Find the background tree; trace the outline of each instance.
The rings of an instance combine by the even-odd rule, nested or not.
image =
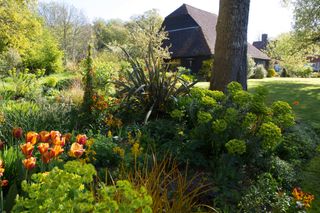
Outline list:
[[[32,44],[30,41],[40,34],[42,30],[40,20],[34,15],[30,9],[34,6],[33,1],[17,0],[0,0],[0,54],[7,49],[5,48],[13,48],[17,50],[19,54],[23,54],[26,49],[32,46]]]
[[[138,58],[143,59],[148,58],[148,50],[149,46],[153,48],[152,52],[153,52],[155,58],[165,59],[170,57],[169,53],[168,48],[163,48],[162,44],[165,39],[167,39],[167,34],[161,27],[163,20],[158,11],[154,9],[145,12],[144,14],[132,17],[130,21],[126,25],[129,32],[129,36],[128,41],[125,47],[129,54],[134,58]]]
[[[215,64],[210,85],[210,89],[225,91],[228,83],[234,81],[241,83],[243,89],[247,89],[247,31],[250,0],[220,0],[219,13],[217,26],[216,28],[217,32],[216,45],[215,44],[214,58]]]
[[[113,19],[106,21],[102,19],[99,19],[93,22],[93,30],[95,37],[95,45],[97,50],[100,51],[105,48],[107,44],[115,42],[118,44],[122,45],[126,43],[128,39],[129,35],[128,29],[126,28],[125,23],[121,20],[117,19]]]
[[[3,74],[7,74],[8,70],[15,68],[21,69],[28,68],[33,72],[37,69],[45,69],[47,73],[51,73],[62,70],[61,62],[62,54],[55,39],[43,26],[41,18],[36,14],[37,8],[36,0],[19,0],[15,1],[11,0],[3,1],[5,0],[0,0],[0,69]]]
[[[297,0],[293,2],[294,6],[294,18],[295,16],[294,28],[297,34],[303,41],[308,43],[309,44],[316,43],[320,43],[320,0]]]
[[[267,53],[271,58],[279,63],[281,67],[286,69],[289,75],[294,76],[298,76],[305,77],[304,71],[306,68],[306,63],[308,65],[307,56],[316,54],[320,52],[320,48],[319,45],[313,44],[306,45],[302,45],[300,38],[298,38],[294,32],[286,33],[282,34],[272,41],[270,41],[267,47]]]
[[[92,35],[91,31],[91,27],[87,18],[84,13],[73,6],[65,3],[51,2],[47,3],[41,2],[39,5],[39,12],[45,21],[46,26],[50,29],[51,33],[57,38],[64,52],[64,59],[65,65],[68,60],[75,62],[85,57],[87,47]]]

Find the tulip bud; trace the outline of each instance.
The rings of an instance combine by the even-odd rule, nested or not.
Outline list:
[[[23,133],[23,131],[21,127],[15,127],[17,128],[13,128],[12,133],[14,138],[15,137],[16,139],[20,139],[22,137]]]

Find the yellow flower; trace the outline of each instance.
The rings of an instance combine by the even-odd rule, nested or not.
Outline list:
[[[141,149],[139,143],[134,143],[131,149],[132,154],[136,157],[140,155],[141,151]]]
[[[109,139],[110,138],[112,137],[112,132],[109,130],[107,135]]]
[[[122,158],[124,158],[125,151],[123,150],[125,149],[121,149],[123,148],[116,146],[118,147],[114,147],[113,150],[114,153],[117,154]]]

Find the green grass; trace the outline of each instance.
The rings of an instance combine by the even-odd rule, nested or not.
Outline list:
[[[266,100],[270,103],[277,100],[287,101],[292,107],[297,116],[297,120],[301,120],[306,123],[310,124],[315,127],[320,128],[320,78],[267,78],[263,79],[249,79],[248,84],[249,91],[253,91],[258,86],[263,86],[269,90],[269,94]],[[204,82],[197,83],[197,87],[208,88],[209,84],[210,83]],[[299,105],[293,105],[294,100],[299,102]]]

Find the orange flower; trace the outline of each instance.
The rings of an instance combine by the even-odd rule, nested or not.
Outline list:
[[[79,134],[78,136],[77,134],[76,141],[77,143],[83,145],[85,145],[87,140],[87,136],[83,134]]]
[[[30,142],[33,146],[34,145],[37,143],[38,136],[38,133],[34,132],[28,132],[26,138],[26,143]]]
[[[49,147],[49,144],[47,143],[40,143],[38,146],[39,153],[40,152],[43,156],[44,153],[48,151]]]
[[[40,142],[44,142],[45,143],[49,142],[50,137],[50,133],[47,131],[41,131],[39,134],[39,138]]]
[[[9,182],[7,181],[9,180],[1,180],[1,187],[3,187],[7,186]]]
[[[12,134],[14,135],[12,136],[18,139],[20,139],[22,137],[23,133],[23,131],[21,127],[15,127],[17,128],[13,128]]]
[[[31,156],[34,149],[34,147],[29,141],[28,143],[20,145],[20,147],[22,152],[27,158]]]
[[[63,148],[59,145],[55,145],[51,150],[51,152],[54,154],[51,154],[55,157],[59,156],[62,152],[63,154],[64,149],[61,149]]]
[[[50,134],[51,140],[53,144],[59,144],[60,143],[61,133],[58,131],[51,131]]]
[[[35,157],[31,157],[26,159],[25,159],[21,162],[23,162],[23,164],[27,170],[30,170],[34,168],[36,164],[36,159]]]
[[[50,162],[50,160],[54,157],[54,153],[52,151],[48,152],[50,151],[48,151],[44,152],[41,156],[41,160],[44,161],[42,162],[46,164]]]
[[[294,100],[293,105],[297,106],[295,105],[299,105],[299,101],[295,101]]]
[[[81,157],[81,156],[85,150],[84,148],[83,150],[83,145],[78,143],[73,143],[71,146],[69,154],[71,157],[75,157],[77,158]]]
[[[70,142],[72,135],[71,133],[67,133],[62,136],[65,138],[65,142],[68,143]]]

